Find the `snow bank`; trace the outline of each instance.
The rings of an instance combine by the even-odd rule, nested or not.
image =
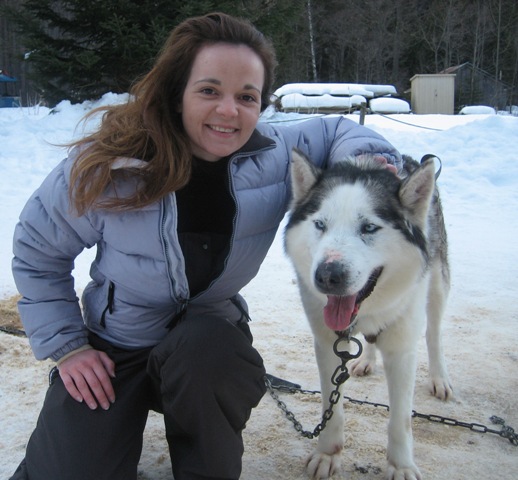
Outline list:
[[[399,114],[410,113],[410,107],[409,103],[404,100],[395,98],[383,97],[371,99],[369,103],[369,106],[371,113]]]
[[[481,105],[477,106],[466,106],[461,109],[459,113],[459,114],[463,115],[484,114],[496,114],[496,112],[494,108],[488,106],[484,106]]]

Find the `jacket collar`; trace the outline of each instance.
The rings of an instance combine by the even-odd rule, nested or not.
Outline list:
[[[246,156],[274,148],[276,145],[275,141],[271,138],[263,135],[256,129],[255,129],[248,141],[238,150],[231,155],[230,158],[234,158]]]

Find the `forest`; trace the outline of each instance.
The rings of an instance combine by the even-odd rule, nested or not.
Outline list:
[[[18,90],[23,104],[42,103],[52,106],[64,99],[76,102],[97,98],[107,92],[124,93],[136,78],[148,70],[170,30],[187,17],[215,11],[222,11],[250,19],[275,45],[278,61],[275,87],[294,82],[344,82],[394,85],[401,94],[410,87],[410,78],[417,74],[437,73],[468,62],[475,71],[482,71],[497,83],[503,84],[509,93],[506,101],[510,106],[518,103],[518,2],[514,0],[246,0],[236,1],[220,0],[0,0],[0,69],[18,78]]]

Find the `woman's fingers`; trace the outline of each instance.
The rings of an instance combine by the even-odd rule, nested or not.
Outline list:
[[[111,381],[111,377],[115,376],[114,364],[107,354],[93,349],[89,349],[78,353],[66,359],[59,367],[60,375],[68,392],[75,400],[80,402],[84,401],[89,408],[96,409],[99,405],[106,411],[115,400],[115,395]]]

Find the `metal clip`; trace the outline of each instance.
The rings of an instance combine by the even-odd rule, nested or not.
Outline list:
[[[343,362],[347,362],[352,359],[358,358],[362,354],[363,348],[362,343],[357,339],[355,337],[339,336],[335,342],[333,346],[333,351]],[[351,342],[355,343],[358,348],[357,353],[352,353],[347,350],[339,350],[339,344],[345,341],[348,345]]]

